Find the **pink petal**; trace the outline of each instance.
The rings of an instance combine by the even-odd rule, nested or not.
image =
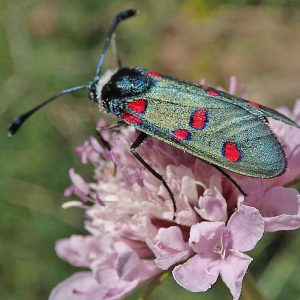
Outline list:
[[[94,137],[90,137],[90,141],[91,145],[94,149],[96,151],[100,153],[103,151],[103,147],[100,144],[98,140]]]
[[[229,94],[234,95],[236,95],[237,89],[237,78],[235,76],[231,76],[230,79],[229,87],[228,90]]]
[[[80,175],[76,173],[74,169],[72,167],[69,171],[69,175],[72,182],[75,187],[85,195],[87,195],[89,192],[89,187]]]
[[[249,99],[249,94],[244,84],[240,84],[240,89],[242,98],[245,99]]]
[[[74,190],[74,188],[72,184],[71,186],[70,186],[64,190],[64,197],[69,197],[73,194]]]
[[[165,228],[160,228],[158,233],[155,238],[155,242],[153,242],[149,239],[146,240],[148,247],[152,250],[156,257],[155,262],[157,266],[161,269],[166,270],[172,265],[181,261],[187,258],[190,254],[190,250],[187,243],[184,242],[181,230],[176,226]]]
[[[163,257],[159,257],[154,260],[156,266],[162,270],[167,270],[173,265],[183,261],[187,259],[189,256],[191,252],[189,250],[185,250],[183,251]]]
[[[261,238],[263,236],[264,228],[264,222],[262,217],[257,209],[253,207],[242,205],[231,217],[228,222],[227,227],[229,229],[233,243],[232,248],[239,250],[243,252],[248,251],[254,248],[256,244]]]
[[[99,299],[104,300],[117,300],[122,299],[133,291],[139,284],[138,280],[130,281],[126,281],[119,278],[115,269],[109,268],[99,268],[93,273],[98,283],[100,288],[106,291],[105,296]],[[91,298],[88,300],[95,300],[99,298]]]
[[[200,257],[199,255],[195,255],[195,256],[191,258],[185,263],[181,265],[175,267],[172,273],[175,280],[179,285],[188,290],[192,292],[203,292],[208,290],[211,286],[211,285],[215,283],[219,274],[218,268],[209,268],[213,261],[210,257]]]
[[[265,217],[274,217],[283,214],[288,215],[295,215],[299,214],[300,206],[300,196],[297,190],[292,188],[286,188],[277,186],[271,189],[264,194],[263,198],[260,203],[259,207],[261,214]]]
[[[222,195],[216,188],[211,188],[213,189],[208,189],[204,192],[203,196],[200,197],[199,202],[199,206],[200,208],[195,207],[195,209],[199,214],[202,218],[208,221],[219,221],[226,222],[227,220],[227,204],[225,199]]]
[[[82,267],[87,267],[90,263],[93,258],[100,256],[104,258],[104,254],[101,252],[97,246],[95,238],[91,236],[86,236],[74,235],[69,238],[60,240],[56,242],[55,249],[58,256],[62,259],[68,262],[72,265]]]
[[[233,252],[224,260],[223,260],[220,266],[220,273],[221,277],[224,282],[228,287],[235,300],[239,299],[242,287],[242,281],[245,275],[249,265],[253,259],[243,253]]]
[[[90,272],[79,272],[81,273],[76,273],[63,281],[56,286],[52,291],[49,297],[49,300],[81,300],[102,299],[106,299],[102,296],[104,296],[106,291],[101,289],[101,288],[97,282],[93,277],[93,274]]]
[[[182,197],[182,195],[186,195],[189,201],[195,201],[198,197],[198,195],[196,183],[194,179],[188,176],[183,176],[182,179],[181,191],[180,192],[180,197]]]
[[[115,244],[115,248],[118,254],[118,260],[117,262],[116,269],[120,278],[125,280],[130,281],[137,279],[139,276],[140,269],[142,268],[141,263],[141,261],[137,254],[125,244],[122,242],[118,242],[116,243]]]
[[[300,227],[300,196],[297,190],[292,188],[287,188],[276,186],[264,193],[253,194],[251,198],[246,200],[249,205],[253,205],[258,208],[260,212],[263,217],[265,225],[265,231],[272,232],[282,230],[291,230],[296,229]]]
[[[96,127],[97,129],[101,129],[102,127],[106,126],[107,123],[105,119],[103,118],[101,118],[97,123]]]
[[[284,214],[279,216],[273,217],[267,217],[262,219],[264,219],[265,227],[265,231],[268,232],[274,232],[282,230],[292,230],[300,228],[300,215],[293,216],[289,215],[284,215]]]
[[[219,244],[222,234],[226,228],[224,222],[207,222],[205,221],[200,223],[196,224],[191,227],[189,242],[190,247],[196,252],[202,255],[210,255],[214,257],[217,256],[212,252],[216,244]]]
[[[172,227],[164,228],[160,228],[157,235],[156,239],[169,248],[177,251],[186,250],[187,243],[184,242],[182,233],[179,227],[175,226],[170,226]]]
[[[99,206],[105,206],[105,202],[101,199],[100,194],[99,192],[96,192],[95,199],[96,197],[96,202],[97,202]]]
[[[114,246],[116,251],[118,254],[118,259],[116,264],[116,268],[118,275],[122,280],[131,281],[137,280],[142,281],[146,280],[160,272],[153,262],[154,261],[149,261],[143,260],[139,257],[135,251],[134,251],[123,242],[116,242]]]

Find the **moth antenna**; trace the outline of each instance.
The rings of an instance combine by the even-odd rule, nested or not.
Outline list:
[[[136,15],[137,11],[134,9],[129,9],[120,12],[115,16],[113,21],[111,25],[105,40],[104,46],[99,58],[96,71],[95,80],[98,80],[99,78],[104,59],[105,54],[110,44],[113,37],[113,35],[119,23],[131,17]]]
[[[117,49],[116,36],[116,35],[114,32],[111,43],[112,47],[112,51],[116,59],[117,63],[117,65],[119,69],[122,68],[122,62]]]
[[[75,92],[76,91],[88,88],[90,87],[87,85],[80,85],[82,86],[71,87],[73,88],[66,89],[57,94],[50,97],[40,104],[34,107],[28,111],[14,118],[8,129],[8,135],[11,136],[15,134],[20,128],[25,121],[36,112],[43,107],[49,103],[53,101],[63,95]]]
[[[83,85],[70,88],[50,97],[40,104],[28,111],[14,118],[8,130],[8,135],[10,136],[14,135],[28,118],[34,114],[38,110],[54,100],[65,94],[69,94],[82,89],[90,89],[90,84],[88,85]],[[103,63],[105,54],[110,44],[117,27],[119,23],[123,21],[132,16],[136,15],[137,11],[134,9],[127,9],[129,10],[122,11],[116,15],[113,21],[106,37],[103,49],[101,53],[98,61],[96,74],[95,81],[99,79],[99,77]],[[118,58],[119,64],[120,62]]]

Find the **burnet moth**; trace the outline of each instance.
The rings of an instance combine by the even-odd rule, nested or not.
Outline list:
[[[119,23],[136,14],[136,10],[130,9],[121,12],[115,16],[108,33],[98,61],[95,77],[91,82],[64,90],[48,99],[39,105],[15,118],[9,128],[9,135],[15,134],[26,119],[45,105],[63,95],[85,89],[89,89],[89,98],[97,104],[108,113],[117,116],[120,120],[117,125],[127,124],[135,127],[140,132],[136,140],[131,147],[132,154],[157,178],[162,182],[171,197],[175,212],[176,206],[173,194],[163,177],[158,173],[137,153],[137,149],[149,135],[187,152],[215,166],[226,176],[242,191],[238,185],[223,169],[229,170],[239,174],[260,178],[271,178],[276,177],[284,173],[287,164],[284,151],[279,141],[268,125],[267,117],[281,121],[291,126],[300,127],[290,119],[271,109],[256,103],[242,99],[219,90],[210,87],[176,79],[141,67],[134,68],[120,67],[114,70],[108,70],[101,76],[101,70],[106,52],[112,40],[115,31]],[[108,148],[109,143],[102,140]]]

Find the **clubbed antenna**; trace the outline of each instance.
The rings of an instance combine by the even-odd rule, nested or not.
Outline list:
[[[80,86],[79,86],[67,89],[53,96],[52,96],[40,104],[36,106],[30,110],[14,118],[11,124],[8,129],[8,135],[11,136],[15,134],[26,120],[37,111],[49,103],[53,101],[61,96],[65,94],[67,94],[83,89],[88,88],[90,87],[86,85],[82,85]]]
[[[110,44],[113,37],[113,35],[119,23],[131,17],[136,15],[137,11],[134,9],[127,9],[129,10],[122,11],[116,15],[112,23],[105,40],[104,46],[99,58],[97,66],[95,80],[99,79],[100,74],[106,52]]]
[[[11,136],[15,134],[20,128],[27,119],[40,109],[61,96],[67,94],[75,92],[79,90],[86,89],[90,89],[91,83],[87,85],[82,85],[63,90],[59,93],[50,97],[40,104],[28,111],[14,118],[8,130],[8,135]],[[136,15],[136,9],[127,9],[129,10],[122,11],[116,15],[113,21],[106,37],[103,49],[101,53],[98,61],[96,74],[94,82],[98,81],[106,52],[111,42],[114,33],[119,23],[128,18]]]

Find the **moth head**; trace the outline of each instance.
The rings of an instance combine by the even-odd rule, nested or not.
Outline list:
[[[118,116],[122,114],[122,113],[125,108],[127,100],[135,97],[139,97],[148,91],[152,87],[154,83],[151,77],[146,73],[145,69],[141,68],[126,68],[124,67],[109,73],[105,73],[106,77],[101,79],[97,84],[90,86],[94,89],[89,92],[93,93],[92,97],[100,97],[97,101],[108,113],[114,114]]]

